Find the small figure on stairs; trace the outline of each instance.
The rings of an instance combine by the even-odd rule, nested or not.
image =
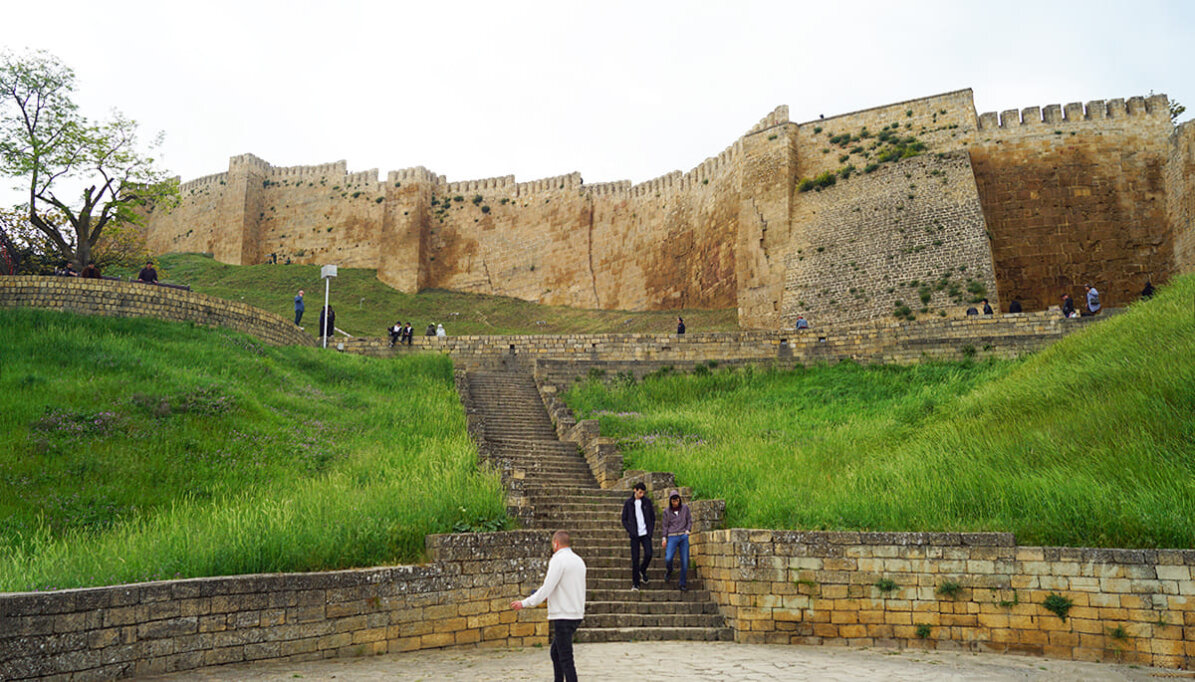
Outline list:
[[[672,563],[674,557],[679,549],[680,555],[679,582],[678,586],[681,591],[687,591],[687,573],[689,561],[689,535],[692,525],[690,509],[684,505],[678,492],[674,491],[670,496],[668,508],[663,512],[662,532],[667,572],[666,580],[670,580],[673,572]]]
[[[630,538],[631,553],[632,589],[638,591],[641,585],[648,584],[647,571],[652,558],[652,537],[654,532],[655,516],[653,504],[646,494],[646,485],[642,482],[634,483],[632,496],[625,501],[622,512],[621,521]],[[640,563],[640,551],[642,547],[643,559]]]

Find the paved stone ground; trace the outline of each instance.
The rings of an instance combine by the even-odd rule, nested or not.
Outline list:
[[[1195,678],[1195,673],[1135,666],[1052,660],[1011,655],[927,651],[735,644],[730,642],[626,642],[579,644],[575,647],[579,677],[591,680],[623,680],[643,677],[668,680],[808,680],[826,681],[875,680],[926,682],[934,680],[1038,680],[1088,682]],[[331,659],[298,663],[268,663],[224,666],[145,679],[175,682],[190,680],[209,682],[241,681],[250,682],[309,680],[330,680],[360,682],[388,680],[551,680],[552,670],[547,647],[516,649],[443,649],[368,657]]]

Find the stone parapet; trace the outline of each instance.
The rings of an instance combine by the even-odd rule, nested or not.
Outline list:
[[[272,313],[245,304],[198,293],[134,282],[123,282],[100,279],[34,276],[0,276],[0,308],[32,307],[82,314],[121,317],[146,317],[225,328],[249,334],[271,345],[314,345],[314,339],[304,333],[290,321]]]
[[[909,533],[784,531],[733,529],[699,533],[692,538],[693,556],[710,592],[741,642],[844,645],[1030,653],[1058,658],[1190,668],[1195,662],[1195,550],[1135,550],[1019,546],[1008,533]]]
[[[666,366],[687,371],[699,364],[730,366],[775,362],[784,365],[851,360],[864,363],[911,364],[926,360],[955,361],[970,357],[980,360],[990,357],[1009,359],[1036,351],[1100,318],[1064,319],[1054,312],[1042,312],[919,320],[911,322],[879,321],[786,332],[760,331],[714,332],[686,334],[594,334],[415,337],[412,344],[393,347],[383,338],[354,338],[343,341],[345,352],[381,357],[410,352],[439,352],[449,355],[458,368],[534,371],[543,383],[566,386],[579,376],[613,378],[622,373],[637,378]]]
[[[551,552],[548,531],[511,531],[498,533],[433,535],[426,538],[430,564],[312,573],[249,575],[192,579],[40,593],[0,594],[0,679],[112,679],[185,670],[221,664],[265,660],[302,660],[395,652],[460,645],[495,646],[544,645],[547,641],[546,610],[511,611],[508,604],[538,587]]]

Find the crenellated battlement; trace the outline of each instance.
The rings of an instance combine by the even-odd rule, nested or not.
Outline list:
[[[368,184],[378,184],[378,179],[379,173],[378,169],[374,168],[369,170],[346,174],[345,181],[349,184],[365,183]]]
[[[999,112],[986,112],[979,115],[979,130],[1011,129],[1085,122],[1134,117],[1169,117],[1169,99],[1164,93],[1147,97],[1137,96],[1126,99],[1095,100],[1084,103],[1075,102],[1064,105],[1055,104],[1027,107],[1020,110],[1012,109]]]
[[[612,182],[591,184],[582,186],[582,190],[593,196],[601,196],[624,195],[630,192],[632,184],[629,180],[621,180]]]
[[[781,124],[790,122],[789,115],[789,109],[787,105],[781,105],[776,107],[773,111],[764,117],[754,126],[744,135],[751,135]]]
[[[415,167],[398,170],[390,171],[387,178],[390,184],[399,183],[409,184],[414,183],[425,183],[435,185],[441,185],[446,184],[445,176],[436,174],[421,165]]]
[[[335,162],[316,165],[307,165],[284,167],[279,167],[268,165],[270,177],[275,178],[302,177],[319,177],[342,176],[347,174],[347,163],[344,159]],[[372,172],[376,174],[376,169]]]
[[[631,189],[631,196],[636,197],[651,196],[660,192],[670,191],[674,188],[679,188],[683,176],[682,172],[678,170],[633,186]]]
[[[579,188],[583,182],[580,172],[575,172],[565,175],[557,176],[515,184],[516,196],[566,189]]]
[[[185,192],[195,190],[212,185],[217,184],[222,181],[226,181],[227,176],[227,172],[222,172],[201,177],[179,185],[179,192]]]
[[[255,171],[263,173],[268,173],[271,167],[269,163],[262,159],[250,153],[247,153],[231,157],[229,161],[229,172],[244,171]]]
[[[451,182],[447,184],[446,191],[450,193],[459,192],[474,192],[486,190],[501,190],[510,191],[515,185],[515,180],[514,175],[501,176],[475,180]]]

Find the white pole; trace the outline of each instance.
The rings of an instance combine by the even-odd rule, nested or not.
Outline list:
[[[330,321],[328,318],[330,317],[329,299],[330,289],[330,277],[325,277],[325,304],[322,317],[323,319],[323,329],[321,330],[323,338],[323,348],[327,349],[327,328]]]

